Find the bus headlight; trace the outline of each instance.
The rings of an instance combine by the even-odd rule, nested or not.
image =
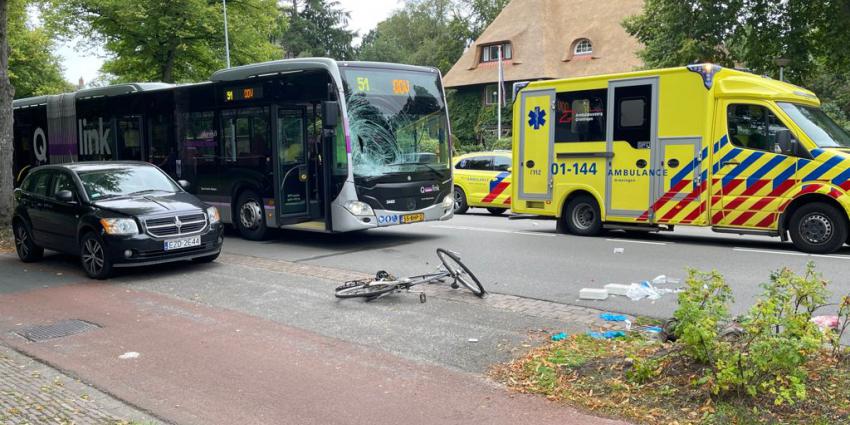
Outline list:
[[[215,224],[219,222],[220,221],[220,217],[219,212],[217,208],[213,206],[212,206],[207,209],[207,214],[209,219],[209,223],[211,224]]]
[[[360,201],[353,200],[347,201],[344,205],[345,208],[354,215],[359,216],[370,215],[374,215],[374,212],[371,206],[366,203]]]
[[[135,220],[128,218],[102,218],[100,223],[107,234],[114,235],[125,235],[138,234],[139,230]]]
[[[442,202],[442,206],[447,209],[453,208],[455,202],[454,198],[453,193],[450,192],[443,200]]]

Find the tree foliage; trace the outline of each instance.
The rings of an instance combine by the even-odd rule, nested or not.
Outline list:
[[[13,120],[11,104],[14,93],[14,88],[11,84],[8,75],[9,64],[8,57],[8,30],[7,21],[9,6],[7,0],[0,0],[0,170],[4,170],[0,175],[0,225],[6,227],[11,220],[13,207],[12,189],[13,185],[13,177],[12,173],[13,167],[12,120]]]
[[[56,28],[66,28],[85,39],[88,46],[102,45],[108,56],[101,70],[115,76],[115,81],[157,81],[174,82],[206,80],[212,72],[225,66],[224,28],[222,2],[217,0],[137,0],[130,2],[122,0],[53,0],[49,19]],[[279,10],[273,0],[230,0],[227,5],[231,63],[237,65],[269,60],[279,55],[279,50],[270,42],[275,32]]]
[[[288,22],[281,32],[280,43],[287,58],[304,57],[330,57],[336,59],[353,59],[354,53],[352,42],[357,33],[346,29],[350,13],[341,9],[337,0],[284,0],[282,8],[284,15],[288,17]]]
[[[15,89],[16,98],[22,98],[47,94],[54,94],[73,90],[73,86],[64,79],[59,57],[53,52],[55,48],[54,35],[46,26],[27,21],[27,7],[33,2],[25,0],[9,0],[8,7],[9,78]]]

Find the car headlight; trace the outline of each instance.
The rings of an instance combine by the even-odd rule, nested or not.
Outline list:
[[[104,218],[99,221],[107,234],[114,235],[125,235],[138,234],[139,230],[136,222],[134,219],[126,218]]]
[[[371,206],[366,203],[360,201],[353,200],[347,201],[344,205],[345,208],[354,215],[362,216],[365,215],[374,215],[374,212]]]
[[[442,206],[447,209],[455,207],[454,206],[455,200],[452,192],[451,192],[443,199],[442,204]]]
[[[211,206],[206,210],[210,225],[211,224],[215,224],[219,222],[220,220],[220,216],[219,212],[217,208],[213,206]]]

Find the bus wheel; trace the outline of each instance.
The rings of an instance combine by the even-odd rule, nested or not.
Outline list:
[[[847,220],[834,206],[828,204],[815,202],[804,205],[795,211],[791,218],[789,228],[792,241],[796,248],[804,252],[821,254],[834,252],[841,248],[848,238]]]
[[[246,239],[251,240],[263,240],[266,236],[267,230],[263,206],[262,198],[254,192],[249,190],[241,193],[237,201],[236,218],[234,222],[241,236]]]
[[[462,214],[466,213],[469,207],[467,201],[465,193],[460,187],[456,186],[454,188],[454,197],[455,201],[454,208],[454,214]]]
[[[593,236],[599,234],[602,228],[602,223],[600,209],[595,199],[588,195],[581,195],[574,198],[569,202],[564,210],[563,218],[565,227],[570,233],[581,236]]]
[[[500,215],[505,213],[507,209],[505,208],[488,207],[487,210],[490,214],[496,215]]]

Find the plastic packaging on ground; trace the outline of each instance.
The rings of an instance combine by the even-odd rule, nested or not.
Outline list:
[[[560,341],[566,339],[568,336],[569,335],[564,332],[559,332],[561,333],[554,334],[551,336],[551,340],[554,341]]]
[[[608,295],[608,291],[604,289],[594,288],[582,288],[580,291],[579,298],[585,300],[603,300],[607,299]]]
[[[817,325],[818,325],[822,332],[825,332],[829,330],[837,329],[839,326],[839,320],[838,316],[832,315],[824,315],[820,316],[815,316],[811,318],[811,321]]]
[[[587,335],[595,339],[613,339],[627,336],[624,331],[606,331],[604,332],[587,332]]]

